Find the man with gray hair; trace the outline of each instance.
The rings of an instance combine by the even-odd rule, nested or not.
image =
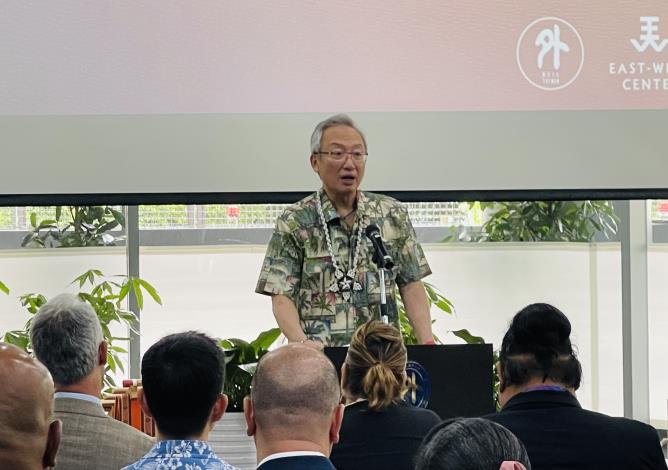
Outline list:
[[[107,344],[104,339],[99,319],[91,306],[73,294],[62,294],[53,298],[41,307],[33,320],[30,333],[32,345],[35,355],[49,370],[55,383],[55,415],[63,422],[63,435],[56,468],[67,470],[91,469],[102,470],[116,470],[136,460],[146,453],[155,443],[150,437],[131,427],[105,415],[100,399],[107,358]]]
[[[421,279],[432,273],[405,208],[398,201],[387,196],[360,190],[368,154],[366,138],[349,116],[340,114],[328,118],[318,124],[311,137],[310,166],[321,180],[322,186],[312,194],[290,206],[278,217],[275,230],[269,243],[256,288],[257,293],[270,296],[276,321],[289,342],[299,342],[318,349],[324,346],[339,346],[349,344],[354,331],[369,320],[385,320],[400,328],[395,290],[399,292],[418,340],[422,344],[434,344],[427,298]],[[393,266],[385,265],[386,304],[381,303],[380,275],[375,254],[380,235]],[[368,237],[376,233],[375,251]],[[387,264],[388,258],[383,254],[382,258]]]
[[[266,354],[260,361],[253,378],[250,396],[243,401],[248,436],[254,436],[257,450],[258,470],[302,469],[323,470],[335,470],[329,458],[333,444],[338,443],[343,414],[340,387],[336,371],[332,363],[323,353],[305,345],[289,344]]]

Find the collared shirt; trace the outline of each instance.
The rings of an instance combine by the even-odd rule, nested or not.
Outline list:
[[[380,318],[380,291],[378,270],[373,261],[373,247],[363,233],[355,279],[363,288],[353,292],[350,301],[344,301],[342,294],[327,290],[336,279],[331,258],[313,194],[287,208],[277,220],[276,227],[269,244],[255,292],[268,295],[279,294],[289,297],[296,305],[303,330],[308,337],[330,346],[348,345],[355,329],[367,321]],[[355,225],[350,230],[343,225],[332,203],[323,191],[321,202],[335,257],[344,272],[350,270],[357,242],[358,225],[361,218],[365,226],[373,223],[378,226],[386,246],[395,263],[394,267],[385,278],[389,321],[398,326],[396,289],[427,276],[431,271],[417,239],[406,209],[395,199],[382,195],[359,191],[358,196]]]
[[[265,457],[262,461],[258,463],[258,467],[271,460],[290,457],[303,456],[317,456],[327,458],[325,455],[320,452],[312,451],[291,451],[289,452],[285,452],[275,453]]]
[[[101,398],[86,394],[73,392],[54,392],[54,398],[66,398],[77,399],[87,401],[102,406]]]
[[[195,470],[238,470],[237,468],[230,465],[219,458],[213,451],[207,442],[196,440],[165,440],[159,442],[143,457],[139,461],[121,470],[163,470],[172,469]]]

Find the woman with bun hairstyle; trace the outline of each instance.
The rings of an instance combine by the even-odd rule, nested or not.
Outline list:
[[[503,339],[499,356],[498,372],[500,379],[500,412],[488,418],[506,427],[522,441],[526,448],[533,470],[550,469],[667,469],[656,430],[647,424],[624,418],[616,418],[582,409],[575,395],[582,381],[582,368],[570,341],[571,325],[567,317],[556,307],[542,302],[525,307],[515,315]]]
[[[334,446],[331,456],[332,461],[337,470],[360,469],[370,470],[381,469],[412,469],[414,457],[424,436],[441,420],[433,411],[409,406],[402,400],[406,389],[406,368],[407,354],[400,332],[394,327],[378,321],[369,321],[354,332],[342,370],[341,379],[346,406],[338,444]]]

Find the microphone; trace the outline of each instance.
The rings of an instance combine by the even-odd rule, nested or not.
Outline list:
[[[371,224],[366,227],[366,235],[369,239],[374,247],[374,261],[380,268],[391,269],[394,265],[393,258],[389,255],[381,237],[379,228],[375,224]]]

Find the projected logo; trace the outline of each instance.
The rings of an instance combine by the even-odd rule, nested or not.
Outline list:
[[[608,75],[619,77],[622,89],[626,92],[668,92],[668,64],[661,54],[668,45],[668,38],[662,37],[659,28],[660,18],[656,16],[640,16],[640,32],[638,36],[630,39],[629,49],[633,52],[633,56],[626,56],[626,60],[615,61],[608,64]]]
[[[407,378],[410,386],[409,392],[404,396],[404,401],[413,406],[422,408],[426,408],[428,405],[431,397],[432,387],[431,380],[427,371],[422,365],[414,361],[408,361],[406,367]]]
[[[544,17],[534,21],[525,28],[518,39],[516,50],[516,58],[519,69],[526,80],[534,86],[544,91],[553,91],[565,88],[575,81],[581,71],[584,61],[584,45],[578,32],[571,24],[562,19],[554,17]]]
[[[641,34],[639,39],[634,38],[630,40],[635,49],[639,52],[644,52],[650,46],[655,52],[662,52],[668,43],[668,39],[661,39],[658,33],[658,27],[659,17],[655,16],[645,16],[640,17],[641,27]]]

